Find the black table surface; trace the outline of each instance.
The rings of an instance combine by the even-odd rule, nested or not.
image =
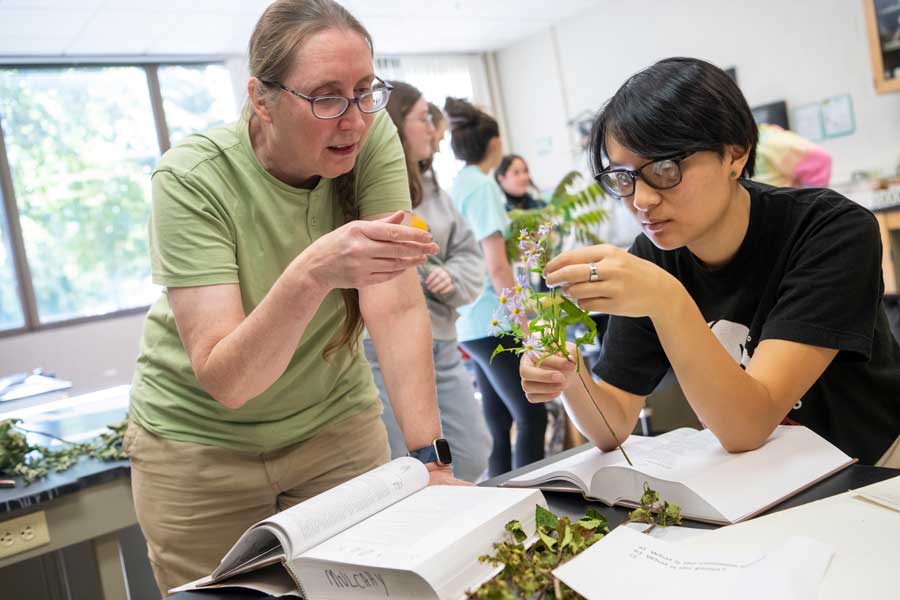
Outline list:
[[[763,514],[769,514],[822,499],[898,476],[900,476],[900,469],[892,469],[862,465],[852,465],[781,503]],[[602,503],[586,500],[578,493],[550,492],[543,492],[550,508],[557,515],[579,518],[590,508],[598,509],[607,519],[611,529],[626,521],[629,509],[617,507],[609,507]],[[275,600],[273,596],[251,590],[237,589],[220,589],[188,592],[184,592],[171,596],[171,600]],[[591,445],[586,444],[483,482],[479,486],[495,486],[509,479],[526,473],[571,455],[587,450]],[[683,526],[704,529],[716,529],[716,525],[685,520]]]
[[[20,478],[16,478],[16,488],[0,489],[0,515],[4,519],[17,513],[35,509],[37,505],[68,494],[121,477],[127,477],[130,473],[129,461],[125,460],[107,462],[83,457],[71,468],[62,472],[51,471],[48,476],[28,485]],[[86,433],[104,431],[107,424],[114,423],[124,418],[127,412],[127,396],[123,405],[97,408],[93,406],[60,407],[46,412],[34,413],[26,417],[20,425],[33,432],[42,432],[73,441],[84,441],[80,436]],[[27,437],[30,444],[47,446],[55,450],[60,448],[61,444],[47,436],[29,433]],[[78,401],[73,397],[72,402]]]

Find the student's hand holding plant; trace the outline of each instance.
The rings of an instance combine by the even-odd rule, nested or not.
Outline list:
[[[582,377],[582,360],[577,346],[595,341],[597,332],[596,325],[587,312],[563,295],[558,287],[547,292],[537,292],[528,286],[525,277],[520,277],[514,289],[504,289],[499,296],[500,304],[493,317],[489,332],[492,336],[511,335],[519,342],[518,347],[506,348],[501,344],[496,347],[493,356],[505,352],[514,352],[522,357],[520,368],[524,389],[531,402],[545,402],[553,399],[577,381],[587,394],[627,462],[631,462],[603,412],[592,396]],[[543,255],[543,242],[550,233],[550,225],[540,225],[537,232],[520,231],[519,240],[520,253],[532,272],[542,273],[540,265]],[[582,325],[585,331],[573,343],[567,341],[567,327]],[[528,320],[530,310],[535,316]]]
[[[635,256],[626,250],[607,244],[601,244],[565,252],[547,263],[544,272],[548,286],[552,288],[561,288],[566,296],[574,300],[581,309],[622,316],[660,318],[669,309],[675,305],[678,298],[687,293],[681,283],[668,272],[651,262]]]
[[[528,354],[523,354],[520,363],[520,376],[522,380],[522,387],[529,401],[535,403],[549,402],[560,396],[570,385],[577,385],[578,374],[576,361],[577,349],[574,343],[567,342],[566,346],[569,357],[554,355],[541,358]]]

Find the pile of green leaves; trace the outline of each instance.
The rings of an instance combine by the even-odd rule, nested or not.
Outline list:
[[[476,590],[467,593],[467,599],[488,600],[512,600],[521,599],[546,600],[575,600],[583,598],[553,576],[552,571],[588,548],[609,533],[608,523],[601,513],[591,508],[579,521],[572,522],[568,517],[558,517],[546,508],[537,505],[535,519],[537,540],[529,547],[524,546],[529,537],[518,520],[510,521],[505,527],[512,537],[511,541],[494,543],[494,554],[480,556],[479,560],[503,569],[499,574]],[[655,526],[677,525],[681,522],[679,506],[667,502],[660,503],[659,495],[645,483],[640,507],[629,514],[629,522],[651,523]]]
[[[553,225],[555,230],[555,239],[545,241],[545,255],[549,256],[558,252],[562,239],[572,234],[580,244],[598,244],[603,241],[594,233],[596,226],[606,219],[606,211],[600,207],[599,202],[605,195],[599,184],[592,182],[579,189],[578,183],[583,177],[579,171],[571,171],[562,178],[545,206],[541,208],[517,210],[510,211],[511,231],[517,232],[523,229],[534,231],[542,224],[549,223]],[[506,243],[507,255],[511,261],[518,261],[521,253],[514,235]]]
[[[53,450],[41,445],[33,445],[28,443],[25,433],[18,425],[20,419],[0,420],[0,472],[9,476],[20,476],[27,485],[48,475],[51,470],[59,472],[69,469],[83,456],[95,458],[105,461],[121,460],[127,458],[122,445],[124,433],[127,426],[127,419],[107,426],[108,430],[92,440],[81,443],[64,442],[65,446],[59,450]]]

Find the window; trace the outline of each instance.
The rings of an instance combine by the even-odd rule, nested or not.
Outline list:
[[[145,307],[159,295],[159,288],[151,283],[147,226],[150,209],[150,174],[160,155],[160,144],[236,117],[233,94],[226,70],[220,65],[175,65],[156,68],[144,65],[0,68],[0,123],[8,161],[0,169],[8,169],[22,237],[18,245],[9,236],[19,228],[0,227],[0,330],[35,329],[45,325]],[[23,296],[18,289],[12,250],[23,247],[32,293]],[[154,110],[152,78],[158,77],[164,111]],[[155,116],[164,114],[167,122],[158,122]]]
[[[174,144],[190,133],[232,121],[237,115],[234,95],[232,91],[229,72],[223,65],[209,64],[207,65],[177,65],[160,67],[158,73],[166,121],[168,127],[170,143]]]
[[[411,84],[421,91],[425,99],[442,109],[447,96],[465,98],[490,111],[488,99],[486,77],[481,59],[479,55],[445,56],[424,56],[379,57],[376,61],[376,73],[384,79],[396,79]],[[440,150],[433,159],[433,166],[441,187],[449,188],[454,177],[465,164],[455,158],[450,145],[449,127],[440,145]]]
[[[2,195],[2,190],[0,190],[0,330],[22,328],[25,324],[25,319],[19,297],[19,292],[16,277],[10,239],[5,227],[6,221]]]

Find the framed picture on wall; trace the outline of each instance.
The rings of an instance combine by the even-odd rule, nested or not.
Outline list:
[[[883,93],[900,91],[900,0],[863,0],[875,88],[878,93]]]

